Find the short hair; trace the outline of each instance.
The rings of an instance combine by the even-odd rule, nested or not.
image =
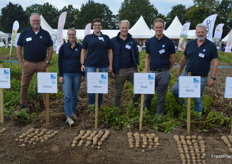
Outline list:
[[[31,14],[29,19],[31,20],[31,17],[35,15],[38,15],[40,17],[39,13],[33,13]]]
[[[95,22],[100,22],[102,26],[102,20],[99,18],[95,18],[92,22],[92,27]]]
[[[74,31],[76,35],[76,32],[75,28],[69,28],[67,32],[68,33],[70,31]]]
[[[162,24],[164,25],[165,24],[163,19],[161,18],[156,18],[155,20],[154,18],[153,25],[158,22],[164,23]]]
[[[130,22],[127,20],[121,20],[119,23],[119,27],[120,27],[122,23],[126,23],[128,26],[129,28],[130,26]]]
[[[205,28],[206,33],[207,32],[207,28],[205,24],[201,23],[199,24],[197,24],[196,29],[199,27]]]

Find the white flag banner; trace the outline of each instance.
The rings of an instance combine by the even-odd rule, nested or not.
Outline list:
[[[59,17],[58,23],[57,34],[56,47],[56,51],[57,55],[59,53],[59,49],[60,47],[63,43],[63,31],[66,19],[67,13],[68,12],[62,12],[60,16]]]
[[[211,15],[204,20],[203,23],[204,24],[206,25],[207,31],[208,32],[207,35],[207,39],[210,39],[208,40],[213,41],[212,37],[213,39],[213,30],[215,22],[217,15],[218,14],[214,14],[212,15]]]
[[[214,35],[214,39],[213,39],[216,44],[218,44],[222,36],[223,28],[224,24],[222,23],[220,24],[218,24],[215,29]]]
[[[85,27],[84,36],[85,36],[91,33],[91,23],[88,23]]]
[[[190,26],[190,22],[185,23],[182,27],[181,34],[180,32],[180,37],[178,45],[178,51],[184,51],[185,49],[185,48],[187,41],[187,37]]]
[[[232,30],[230,30],[230,32],[228,36],[227,43],[225,48],[225,52],[231,52],[232,46]]]
[[[16,21],[14,21],[12,29],[12,35],[11,42],[10,53],[10,57],[12,53],[12,48],[14,44],[16,38],[17,32],[19,28],[19,23],[16,19]]]

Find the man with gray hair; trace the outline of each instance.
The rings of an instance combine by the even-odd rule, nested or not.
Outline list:
[[[182,57],[180,62],[180,66],[177,73],[177,77],[182,76],[187,76],[190,71],[192,76],[201,76],[201,96],[200,98],[196,98],[194,99],[195,103],[195,107],[194,108],[197,113],[201,115],[203,106],[202,103],[202,95],[205,87],[207,83],[208,75],[210,68],[211,61],[213,61],[211,76],[210,78],[209,76],[208,86],[213,86],[215,82],[218,68],[218,55],[216,46],[212,42],[207,39],[206,38],[207,30],[205,25],[203,24],[198,24],[196,27],[196,33],[197,39],[191,41],[187,44],[183,57]],[[178,98],[179,92],[179,79],[178,77],[176,83],[174,86],[172,90],[173,94],[176,98]],[[185,72],[182,75],[182,71],[184,68],[186,64]],[[182,106],[184,104],[184,100],[182,97],[181,102]]]
[[[53,49],[53,42],[52,42],[50,34],[46,31],[41,28],[40,23],[40,15],[37,13],[33,13],[30,17],[30,21],[31,27],[23,30],[20,35],[17,44],[17,54],[18,60],[19,60],[22,67],[21,91],[20,96],[20,105],[19,110],[20,110],[27,107],[27,98],[29,85],[33,75],[36,72],[45,72],[48,65],[49,64],[52,57]],[[45,96],[43,95],[44,100],[45,100]],[[23,51],[23,56],[22,54]]]
[[[128,20],[123,20],[119,22],[119,29],[120,31],[117,36],[111,39],[112,43],[113,59],[113,77],[115,77],[115,89],[114,104],[116,107],[120,106],[120,103],[122,91],[126,80],[133,84],[134,74],[135,72],[139,72],[139,54],[136,42],[128,32],[130,24]],[[133,102],[134,102],[138,101],[140,95],[136,94],[138,95],[134,95]]]

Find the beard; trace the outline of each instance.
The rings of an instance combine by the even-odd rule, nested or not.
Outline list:
[[[204,41],[206,38],[206,36],[200,36],[196,38],[198,39],[196,40],[200,41]]]

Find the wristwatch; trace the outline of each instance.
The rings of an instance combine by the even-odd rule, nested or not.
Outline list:
[[[216,77],[211,77],[211,79],[216,80]]]
[[[44,61],[48,64],[50,64],[50,61],[48,60]]]

